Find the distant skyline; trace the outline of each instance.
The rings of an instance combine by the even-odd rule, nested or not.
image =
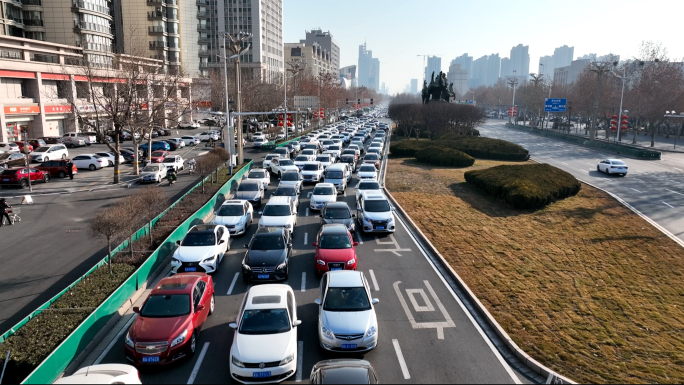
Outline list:
[[[305,31],[317,28],[330,32],[340,45],[340,66],[356,65],[358,61],[358,47],[366,42],[369,49],[380,62],[380,83],[384,82],[392,94],[403,91],[413,77],[422,82],[424,66],[422,55],[434,55],[442,58],[442,71],[446,72],[452,59],[465,53],[477,58],[494,53],[507,58],[511,48],[520,44],[529,46],[530,72],[538,72],[539,57],[553,55],[555,48],[565,45],[574,47],[574,58],[591,53],[602,55],[614,53],[626,59],[636,56],[642,41],[660,42],[667,49],[670,58],[680,60],[684,57],[684,46],[681,42],[681,19],[678,1],[655,0],[647,2],[632,0],[605,0],[599,1],[581,0],[552,3],[528,0],[521,0],[513,3],[501,0],[486,0],[477,2],[457,0],[446,1],[430,0],[419,2],[407,0],[378,0],[370,1],[348,0],[343,2],[331,1],[298,0],[283,2],[283,42],[297,42],[305,36]]]

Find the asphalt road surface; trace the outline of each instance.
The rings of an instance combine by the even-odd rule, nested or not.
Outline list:
[[[590,183],[614,194],[622,199],[679,238],[684,240],[684,154],[662,152],[662,160],[641,160],[622,158],[617,154],[572,144],[556,139],[537,135],[504,126],[505,122],[500,120],[489,120],[479,129],[482,136],[501,139],[516,143],[528,149],[532,158],[537,161],[550,164],[566,171],[583,181]],[[601,160],[621,158],[629,167],[626,177],[615,175],[608,175],[597,171],[597,165]]]
[[[368,359],[374,366],[382,383],[519,383],[519,380],[465,310],[461,303],[406,230],[399,220],[398,229],[393,235],[355,235],[362,243],[356,248],[358,267],[372,283],[373,297],[380,301],[376,308],[379,324],[379,342],[376,349],[368,353],[351,357]],[[230,350],[234,332],[227,325],[235,321],[240,303],[249,287],[241,279],[241,262],[246,251],[244,247],[256,230],[259,217],[255,208],[255,218],[246,236],[231,239],[231,250],[215,275],[216,311],[207,321],[199,338],[197,354],[191,359],[165,367],[142,370],[141,377],[144,383],[215,383],[232,383],[229,371]],[[300,197],[297,225],[294,232],[294,251],[291,262],[288,284],[294,289],[300,319],[304,323],[297,329],[300,343],[301,370],[286,382],[308,380],[311,369],[316,362],[326,359],[346,356],[323,352],[319,347],[317,327],[318,306],[314,302],[320,295],[319,284],[321,280],[314,275],[314,249],[311,245],[320,227],[319,213],[309,209],[309,195],[314,187],[307,183]],[[125,331],[100,363],[127,363],[123,353]],[[338,201],[346,201],[354,211],[356,176],[344,194],[338,196]],[[266,197],[274,191],[277,180],[274,176]],[[415,317],[416,326],[412,326],[408,316]]]

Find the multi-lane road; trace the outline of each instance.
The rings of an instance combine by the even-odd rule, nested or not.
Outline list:
[[[379,324],[379,343],[376,349],[361,356],[351,356],[368,360],[375,366],[382,383],[519,383],[520,381],[476,324],[461,302],[400,221],[397,231],[390,235],[356,235],[360,242],[357,248],[358,269],[363,272],[372,284],[373,297],[380,301],[376,308]],[[216,297],[216,311],[207,321],[199,338],[197,353],[191,360],[155,370],[143,370],[142,378],[143,383],[230,383],[229,355],[234,333],[227,325],[235,320],[242,298],[249,288],[241,279],[241,262],[246,251],[244,246],[255,232],[259,215],[255,215],[254,222],[245,236],[231,239],[231,250],[214,277]],[[319,348],[317,326],[318,307],[313,301],[319,297],[319,280],[314,273],[314,249],[311,245],[320,227],[318,212],[309,209],[309,200],[313,185],[306,185],[301,195],[297,225],[294,231],[294,251],[287,283],[295,290],[299,317],[303,323],[298,327],[299,357],[298,372],[290,381],[307,380],[312,366],[320,360],[344,356],[322,352]],[[123,332],[100,358],[100,363],[127,363],[123,351]],[[345,201],[355,210],[355,178],[338,201]],[[271,194],[275,187],[273,183],[266,196]]]
[[[528,149],[532,158],[537,161],[550,164],[566,171],[583,181],[593,184],[616,195],[680,239],[684,240],[684,154],[672,153],[662,153],[662,160],[641,160],[622,158],[629,168],[627,176],[607,175],[597,171],[597,165],[602,159],[622,157],[613,153],[581,146],[511,128],[505,128],[504,121],[490,119],[479,129],[482,136],[501,139],[516,143]]]

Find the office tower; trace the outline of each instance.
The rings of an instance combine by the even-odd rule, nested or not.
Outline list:
[[[468,89],[468,71],[464,69],[458,64],[457,64],[452,61],[449,67],[447,75],[447,79],[449,83],[453,83],[453,88],[455,92],[459,95],[464,96]]]
[[[330,32],[324,32],[320,29],[315,29],[317,30],[306,31],[306,38],[300,41],[300,43],[304,43],[310,46],[316,44],[325,52],[330,56],[332,71],[336,73],[340,70],[340,48],[338,42],[333,37]]]
[[[304,64],[304,71],[315,77],[328,73],[332,73],[339,74],[339,69],[334,69],[331,57],[331,53],[326,50],[315,42],[311,45],[303,42],[297,43],[285,43],[285,62],[289,63],[294,61],[299,62]]]
[[[341,80],[345,86],[347,88],[351,87],[355,87],[357,82],[356,71],[357,67],[358,66],[354,65],[344,67],[339,70],[339,75]]]
[[[441,58],[434,56],[428,56],[427,59],[427,64],[425,68],[425,79],[429,84],[431,80],[432,74],[436,79],[441,69]]]
[[[411,87],[410,92],[413,94],[417,94],[418,92],[418,79],[411,79],[410,83]],[[422,86],[421,89],[422,91]]]
[[[552,79],[555,67],[554,66],[554,57],[548,55],[546,56],[540,57],[539,61],[538,72],[539,74],[544,76],[545,79]]]
[[[500,78],[506,78],[512,76],[513,74],[511,66],[511,63],[509,58],[503,57],[505,58],[501,58],[501,61]]]
[[[515,75],[518,79],[519,84],[526,82],[529,78],[529,72],[530,61],[529,50],[529,46],[523,46],[522,44],[518,44],[518,45],[512,48],[510,52],[510,56],[511,70],[516,71]]]
[[[561,67],[570,66],[574,56],[574,47],[570,47],[566,45],[562,45],[564,46],[559,47],[554,50],[553,59],[553,69]]]
[[[461,68],[469,72],[469,73],[472,72],[473,57],[467,55],[469,54],[465,53],[464,54],[452,60],[450,64],[456,64],[460,65]]]
[[[379,76],[380,66],[379,59],[373,58],[372,51],[367,49],[366,43],[359,46],[358,71],[358,87],[365,87],[379,91]]]

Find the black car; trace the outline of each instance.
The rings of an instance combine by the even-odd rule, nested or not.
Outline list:
[[[61,137],[43,137],[39,139],[42,139],[47,144],[59,144],[63,143],[63,141]]]
[[[371,364],[367,360],[349,359],[332,359],[319,362],[313,366],[310,376],[310,384],[379,384],[377,374]]]
[[[13,167],[18,167],[26,165],[26,155],[19,153],[2,153],[0,156],[0,167],[6,168]]]
[[[162,128],[161,128],[156,129],[156,130],[159,136],[169,136],[170,134],[170,130]]]
[[[288,279],[290,258],[292,251],[292,237],[290,232],[284,228],[268,227],[262,227],[257,229],[249,244],[244,246],[248,249],[242,263],[242,274],[244,282],[255,281],[282,281]]]
[[[125,162],[129,162],[131,163],[135,161],[135,153],[129,150],[125,149],[120,149],[121,156],[125,157],[124,158]]]
[[[173,151],[177,149],[178,149],[179,146],[177,142],[173,140],[165,140],[165,142],[169,144],[171,150]]]

